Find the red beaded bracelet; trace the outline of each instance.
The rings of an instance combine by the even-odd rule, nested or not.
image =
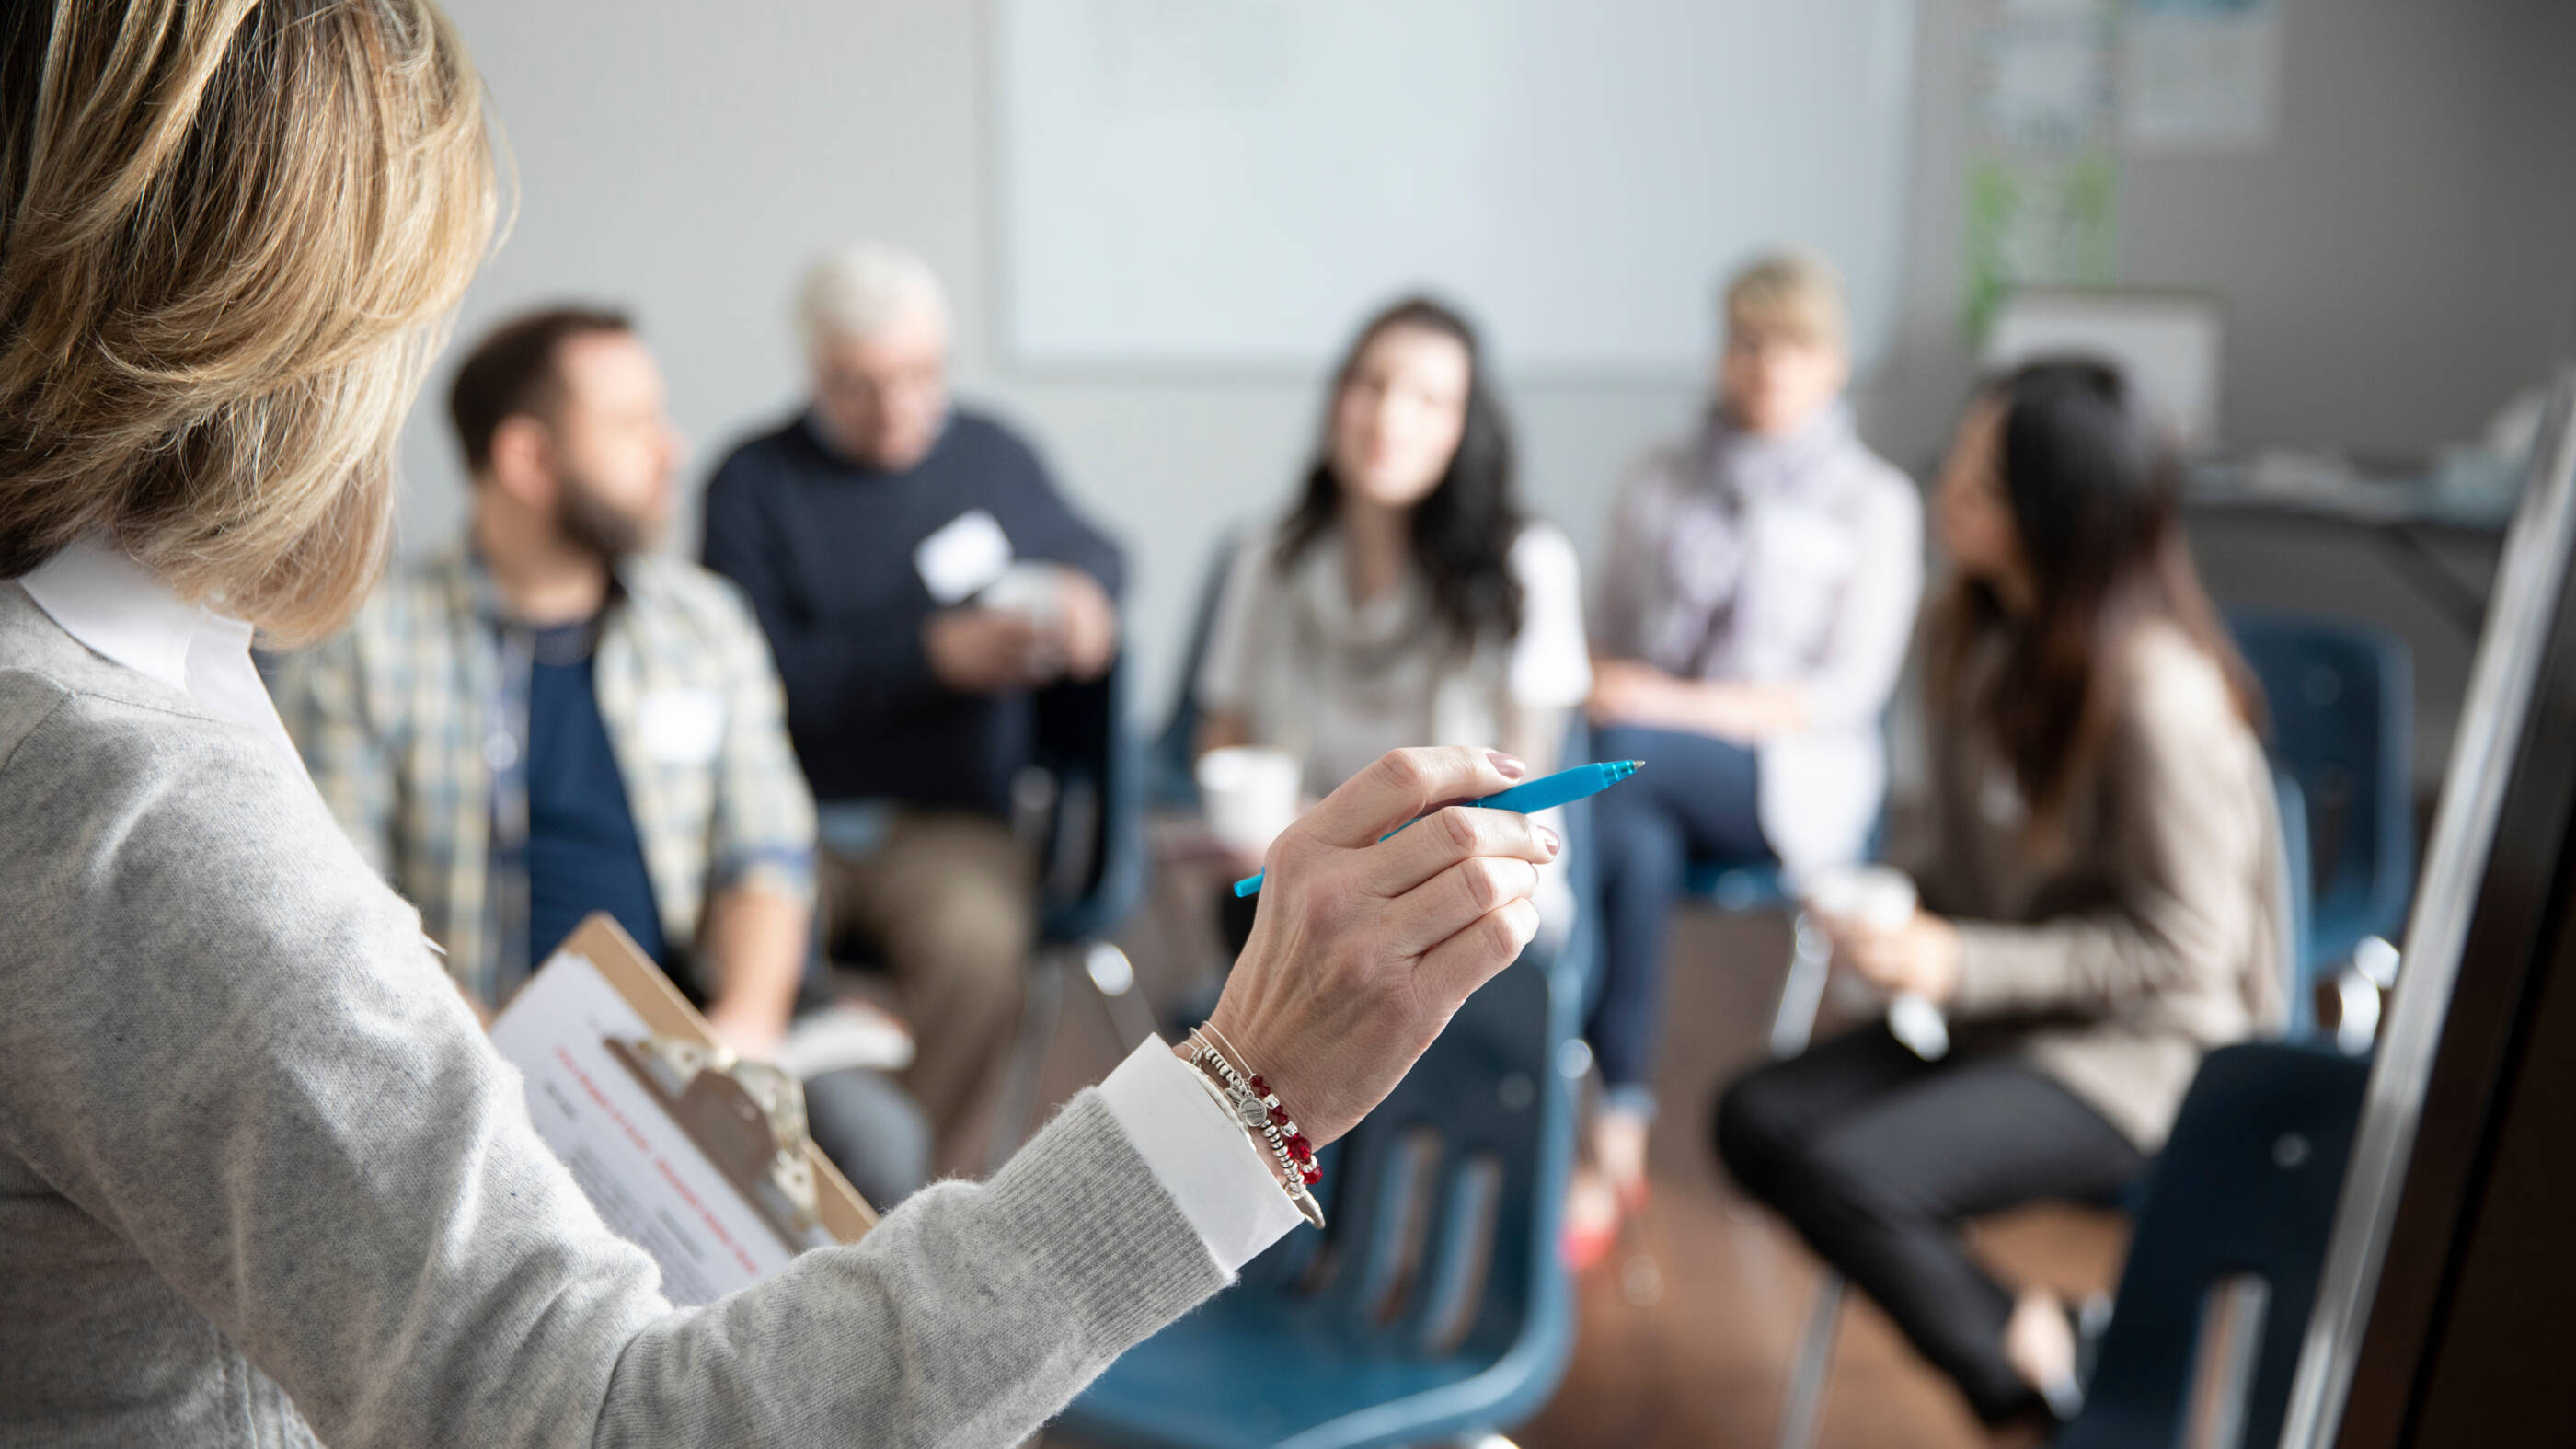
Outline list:
[[[1321,1182],[1320,1170],[1314,1165],[1312,1144],[1298,1131],[1286,1111],[1261,1075],[1254,1073],[1247,1079],[1250,1090],[1260,1097],[1267,1123],[1286,1135],[1282,1144],[1303,1182],[1311,1188]],[[1210,1021],[1204,1028],[1230,1055],[1242,1057],[1231,1041]],[[1245,1072],[1250,1070],[1249,1058],[1243,1058]]]
[[[1202,1034],[1194,1033],[1200,1066],[1218,1078],[1232,1096],[1239,1120],[1247,1129],[1260,1133],[1273,1149],[1286,1173],[1288,1183],[1309,1187],[1320,1182],[1320,1171],[1314,1166],[1312,1145],[1298,1129],[1262,1076],[1255,1072],[1248,1076]],[[1203,1031],[1232,1046],[1211,1022]]]
[[[1323,1213],[1311,1190],[1321,1183],[1321,1171],[1315,1163],[1313,1148],[1260,1074],[1241,1069],[1208,1038],[1210,1034],[1223,1041],[1222,1033],[1211,1024],[1191,1034],[1192,1060],[1211,1081],[1204,1083],[1213,1089],[1221,1085],[1220,1104],[1248,1131],[1261,1137],[1269,1146],[1282,1171],[1282,1185],[1303,1216],[1314,1226],[1323,1227]]]

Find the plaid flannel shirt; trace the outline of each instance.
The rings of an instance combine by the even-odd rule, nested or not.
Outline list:
[[[449,970],[476,999],[495,1004],[528,973],[525,762],[532,653],[528,631],[504,618],[492,581],[468,548],[459,547],[389,579],[341,636],[286,660],[277,684],[278,706],[319,790],[364,857],[422,912],[425,930],[446,951]],[[632,813],[665,935],[675,955],[688,959],[709,897],[733,886],[757,885],[811,903],[815,808],[785,733],[783,696],[762,633],[732,585],[691,563],[640,557],[622,563],[596,646],[593,685]]]

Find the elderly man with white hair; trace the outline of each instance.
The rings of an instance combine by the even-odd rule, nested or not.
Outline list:
[[[1007,827],[1011,781],[1031,760],[1037,690],[1103,676],[1118,646],[1119,549],[1070,510],[1032,449],[996,420],[952,406],[947,384],[951,329],[943,290],[925,261],[901,248],[868,242],[827,254],[810,271],[798,314],[811,368],[811,400],[793,417],[731,450],[705,492],[704,562],[744,588],[769,639],[786,689],[790,733],[821,808],[823,902],[835,946],[862,941],[885,959],[900,984],[919,1046],[907,1085],[949,1142],[1012,1031],[1034,928],[1033,871]]]

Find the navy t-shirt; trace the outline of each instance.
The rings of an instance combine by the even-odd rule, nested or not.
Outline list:
[[[598,705],[593,681],[594,625],[586,623],[536,631],[529,704],[527,778],[530,962],[542,961],[591,911],[608,911],[653,961],[669,966],[653,888],[623,782]]]

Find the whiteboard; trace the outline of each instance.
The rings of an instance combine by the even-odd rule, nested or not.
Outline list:
[[[1400,291],[1425,286],[1468,307],[1507,367],[1574,373],[1697,371],[1711,353],[1717,283],[1755,251],[1789,241],[1815,247],[1841,268],[1853,297],[1855,354],[1866,366],[1893,324],[1902,247],[1915,0],[997,0],[996,65],[1004,340],[1015,362],[1039,366],[1313,368],[1340,348],[1365,315]]]

